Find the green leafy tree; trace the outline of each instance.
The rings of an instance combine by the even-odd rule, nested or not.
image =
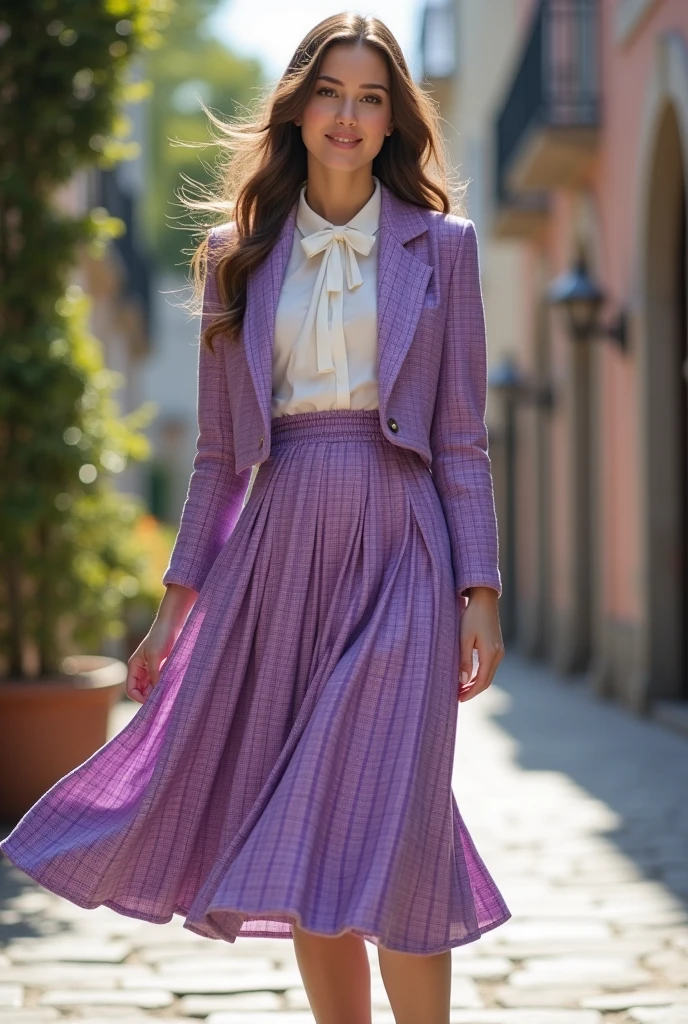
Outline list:
[[[264,84],[262,67],[258,61],[237,56],[212,35],[208,21],[218,6],[218,0],[185,0],[176,7],[165,35],[165,47],[150,51],[145,58],[146,75],[154,86],[148,109],[149,137],[148,183],[144,211],[148,234],[159,266],[182,269],[187,262],[192,224],[177,197],[178,190],[189,181],[203,186],[212,183],[216,149],[212,144],[207,118],[198,101],[198,97],[219,116],[234,116],[250,105]],[[208,144],[207,148],[194,148],[196,144]]]
[[[146,458],[148,444],[142,431],[153,410],[145,407],[122,418],[113,393],[122,379],[104,366],[101,345],[88,328],[90,301],[71,280],[73,268],[86,251],[99,255],[122,226],[102,209],[75,216],[57,198],[59,187],[71,181],[77,172],[93,166],[109,167],[136,151],[129,139],[122,106],[144,95],[144,87],[128,84],[128,66],[135,53],[159,46],[171,12],[171,0],[0,0],[0,462],[3,471],[0,480],[0,647],[5,675],[15,680],[26,675],[27,654],[33,656],[39,678],[58,674],[62,655],[75,642],[97,646],[105,634],[120,631],[122,606],[142,569],[142,554],[132,539],[133,528],[142,510],[135,499],[118,493],[111,478],[131,459]]]

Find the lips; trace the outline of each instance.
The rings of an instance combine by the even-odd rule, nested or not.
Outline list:
[[[350,149],[355,147],[361,140],[360,138],[343,136],[333,136],[326,133],[326,136],[331,143],[336,147]],[[346,141],[339,141],[340,138]]]

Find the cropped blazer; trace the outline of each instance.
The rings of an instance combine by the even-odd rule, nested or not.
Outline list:
[[[497,523],[485,417],[487,390],[487,346],[477,238],[472,220],[415,206],[399,198],[382,182],[377,289],[378,344],[377,359],[380,428],[388,442],[416,452],[432,475],[447,522],[457,598],[470,586],[490,586],[501,596]],[[197,389],[198,431],[195,457],[176,539],[162,583],[179,583],[199,592],[214,561],[236,525],[250,481],[252,467],[269,459],[271,434],[272,352],[277,301],[291,248],[297,207],[295,202],[284,222],[274,247],[248,278],[246,311],[237,343],[215,336],[215,354],[199,344]],[[234,231],[233,221],[211,231],[201,331],[220,310],[213,258],[226,232]]]

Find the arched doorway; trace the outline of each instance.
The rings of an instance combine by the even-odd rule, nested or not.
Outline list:
[[[666,103],[658,119],[649,182],[649,197],[645,225],[647,245],[645,266],[646,326],[645,394],[646,398],[646,458],[647,646],[648,699],[688,700],[688,338],[686,238],[686,164],[682,148],[680,123],[673,102]]]

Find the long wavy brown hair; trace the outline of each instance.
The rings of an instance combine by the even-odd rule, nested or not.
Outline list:
[[[190,198],[182,187],[177,196],[188,210],[211,216],[218,223],[234,222],[232,232],[221,232],[222,246],[213,245],[213,260],[208,259],[208,222],[201,226],[204,236],[190,259],[190,277],[193,293],[189,306],[200,312],[207,273],[215,273],[221,308],[214,317],[205,319],[200,341],[214,352],[213,339],[220,334],[235,342],[239,339],[246,306],[246,286],[249,275],[269,254],[307,176],[307,153],[299,127],[294,124],[311,96],[325,52],[334,44],[365,44],[376,48],[386,59],[390,72],[392,116],[395,130],[387,137],[373,162],[372,173],[401,199],[414,205],[447,213],[461,213],[465,185],[449,180],[445,145],[440,128],[441,119],[437,102],[413,80],[401,49],[387,26],[376,17],[347,12],[328,17],[315,26],[300,43],[279,81],[248,116],[223,120],[201,105],[216,131],[212,141],[220,147],[220,156],[214,168],[217,189],[199,188],[201,198]]]

